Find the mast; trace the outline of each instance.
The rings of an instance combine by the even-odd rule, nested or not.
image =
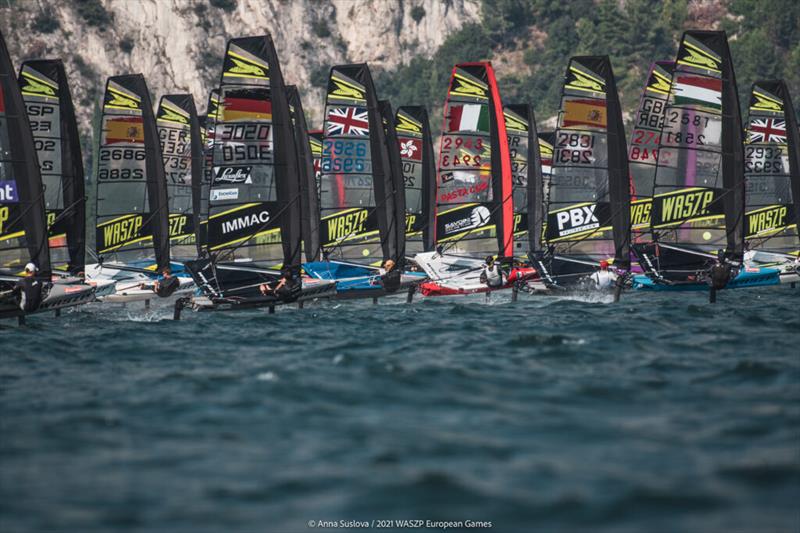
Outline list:
[[[306,262],[319,260],[320,247],[319,234],[319,202],[316,176],[305,116],[297,86],[287,86],[287,93],[292,119],[296,152],[297,164],[299,172],[302,218],[302,224],[303,246]]]
[[[783,80],[763,80],[754,82],[751,92],[749,116],[745,148],[746,208],[746,236],[748,249],[766,251],[797,256],[800,251],[800,239],[798,232],[800,217],[800,135],[789,90]]]
[[[13,66],[2,34],[0,34],[0,269],[10,273],[15,273],[22,269],[27,262],[32,261],[39,269],[38,276],[48,280],[52,273],[50,261],[42,180],[30,125]]]
[[[480,256],[490,254],[511,257],[513,253],[513,205],[511,163],[502,105],[493,69],[489,62],[457,64],[453,69],[445,109],[445,116],[438,168],[435,229],[436,243],[453,252]]]
[[[286,91],[274,46],[270,35],[231,39],[227,46],[220,86],[220,105],[214,141],[214,174],[209,196],[208,241],[209,250],[221,262],[240,260],[260,261],[271,267],[283,266],[298,277],[301,261],[300,195],[292,125]]]
[[[98,155],[96,240],[97,256],[124,262],[154,258],[159,271],[170,265],[167,188],[158,134],[150,96],[144,78],[141,74],[110,77],[107,81],[104,97]]]
[[[156,118],[168,191],[169,231],[172,255],[187,259],[200,254],[200,244],[196,238],[195,233],[200,221],[203,174],[203,143],[200,131],[200,126],[193,98],[190,94],[164,95],[160,101]]]
[[[406,245],[409,249],[408,254],[434,250],[434,216],[436,189],[436,165],[431,132],[427,111],[424,106],[402,106],[396,111],[395,126],[402,165],[404,183],[406,210]]]
[[[20,70],[19,82],[34,137],[44,190],[51,262],[55,268],[65,268],[69,273],[77,274],[84,271],[85,263],[85,206],[84,171],[78,129],[66,72],[62,60],[36,60],[24,62]]]

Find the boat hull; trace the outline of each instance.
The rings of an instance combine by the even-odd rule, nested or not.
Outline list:
[[[376,298],[404,293],[410,288],[421,284],[428,277],[422,272],[402,272],[399,286],[393,290],[386,290],[382,285],[378,268],[338,261],[321,261],[303,264],[303,269],[309,276],[318,280],[333,281],[336,285],[336,299]]]
[[[85,304],[95,300],[95,287],[83,283],[78,280],[59,280],[50,284],[40,306],[35,311],[24,312],[16,302],[7,301],[0,304],[0,318],[10,318],[53,311]]]
[[[724,289],[736,289],[771,286],[778,285],[781,283],[781,274],[779,270],[770,268],[761,268],[754,272],[748,271],[739,272],[732,280],[728,282]],[[709,284],[702,282],[689,282],[669,284],[657,283],[647,276],[643,275],[636,275],[633,280],[632,286],[633,290],[648,291],[669,292],[692,291],[709,291]]]
[[[483,293],[509,289],[519,282],[534,282],[538,277],[537,271],[530,267],[514,267],[510,270],[507,281],[499,287],[490,287],[480,280],[484,261],[478,258],[445,254],[440,254],[436,252],[427,252],[415,255],[414,260],[425,272],[430,280],[420,285],[420,292],[425,296],[441,296]]]

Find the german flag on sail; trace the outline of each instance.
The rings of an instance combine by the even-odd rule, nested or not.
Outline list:
[[[564,106],[563,127],[585,126],[607,128],[607,112],[605,100],[595,99],[572,99],[564,101]]]
[[[272,106],[271,101],[262,99],[243,98],[231,97],[225,97],[223,104],[222,121],[229,121],[272,120]]]
[[[144,138],[143,121],[142,117],[113,117],[106,121],[104,132],[105,137],[104,144],[129,143],[144,144]]]

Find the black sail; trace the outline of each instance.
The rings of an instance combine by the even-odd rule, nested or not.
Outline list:
[[[556,133],[552,174],[548,190],[548,207],[546,241],[555,256],[550,271],[565,282],[570,282],[594,271],[602,260],[613,259],[615,266],[627,271],[630,264],[630,213],[629,174],[626,143],[620,105],[611,64],[607,56],[584,56],[571,58],[565,78],[558,129]]]
[[[435,250],[434,242],[435,234],[433,225],[436,189],[436,162],[427,110],[422,106],[402,106],[397,109],[395,124],[402,165],[404,183],[406,211],[406,246],[408,255]]]
[[[536,124],[533,108],[527,104],[509,104],[504,107],[504,114],[510,154],[513,185],[514,223],[514,241],[515,257],[525,257],[532,252],[541,251],[541,240],[544,218],[542,168]]]
[[[158,133],[150,95],[144,77],[140,74],[109,77],[107,82],[103,102],[96,182],[97,194],[96,248],[98,257],[124,262],[155,259],[157,269],[161,270],[170,264],[168,204],[167,188]]]
[[[393,233],[394,247],[391,258],[402,267],[405,261],[406,214],[406,201],[401,158],[398,143],[398,137],[395,125],[395,117],[391,105],[388,101],[380,100],[379,107],[382,119],[388,158],[388,167],[391,178],[391,198],[394,204],[389,230]]]
[[[675,281],[692,281],[697,274],[716,263],[719,254],[735,264],[742,261],[744,242],[744,165],[742,124],[732,63],[725,31],[690,31],[684,33],[678,52],[659,142],[651,218],[651,229],[657,245],[647,248],[643,263],[652,264],[660,277]]]
[[[792,101],[785,82],[781,80],[762,80],[754,83],[751,92],[745,154],[746,202],[746,237],[748,249],[797,256],[800,252],[800,136]]]
[[[383,260],[397,257],[397,238],[392,228],[394,217],[393,185],[386,140],[372,77],[366,64],[338,65],[331,69],[326,100],[326,113],[321,161],[320,192],[321,220],[321,240],[323,248],[331,259],[342,259],[370,265],[380,264]]]
[[[305,115],[299,93],[296,86],[286,86],[293,126],[297,161],[301,203],[302,221],[303,249],[305,256],[305,261],[318,261],[320,252],[319,225],[320,227],[319,201],[316,175]]]
[[[200,254],[200,244],[196,237],[196,229],[200,221],[203,174],[203,143],[200,126],[193,97],[189,94],[163,95],[156,116],[167,185],[169,213],[169,233],[172,257],[188,259]]]
[[[38,267],[40,277],[49,279],[52,273],[49,252],[43,186],[33,137],[24,102],[4,39],[0,33],[0,269],[9,272],[19,272],[29,260]]]
[[[19,83],[33,133],[41,172],[49,233],[49,243],[51,262],[54,268],[63,268],[74,274],[82,272],[85,266],[85,211],[84,170],[78,129],[66,72],[62,60],[36,60],[24,62],[20,71]]]
[[[217,117],[214,144],[214,174],[210,192],[210,208],[208,222],[208,246],[219,262],[256,261],[263,267],[283,267],[298,276],[301,262],[301,235],[300,193],[292,124],[285,86],[273,42],[269,35],[233,39],[228,42],[220,85],[220,109]]]

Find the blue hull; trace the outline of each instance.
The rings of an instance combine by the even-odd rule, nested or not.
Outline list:
[[[771,286],[780,284],[780,272],[776,269],[766,268],[762,268],[757,272],[741,272],[732,280],[726,285],[725,289],[734,289],[758,287]],[[632,287],[634,290],[657,291],[709,291],[709,286],[705,283],[700,282],[694,283],[685,283],[672,285],[660,284],[655,282],[645,275],[638,275],[634,277]]]
[[[384,289],[380,282],[380,277],[378,268],[334,261],[320,261],[303,264],[303,268],[307,275],[322,280],[335,281],[338,295],[349,296],[361,296],[365,297],[383,295]],[[419,277],[419,282],[427,277],[422,273],[404,272],[404,276]]]

